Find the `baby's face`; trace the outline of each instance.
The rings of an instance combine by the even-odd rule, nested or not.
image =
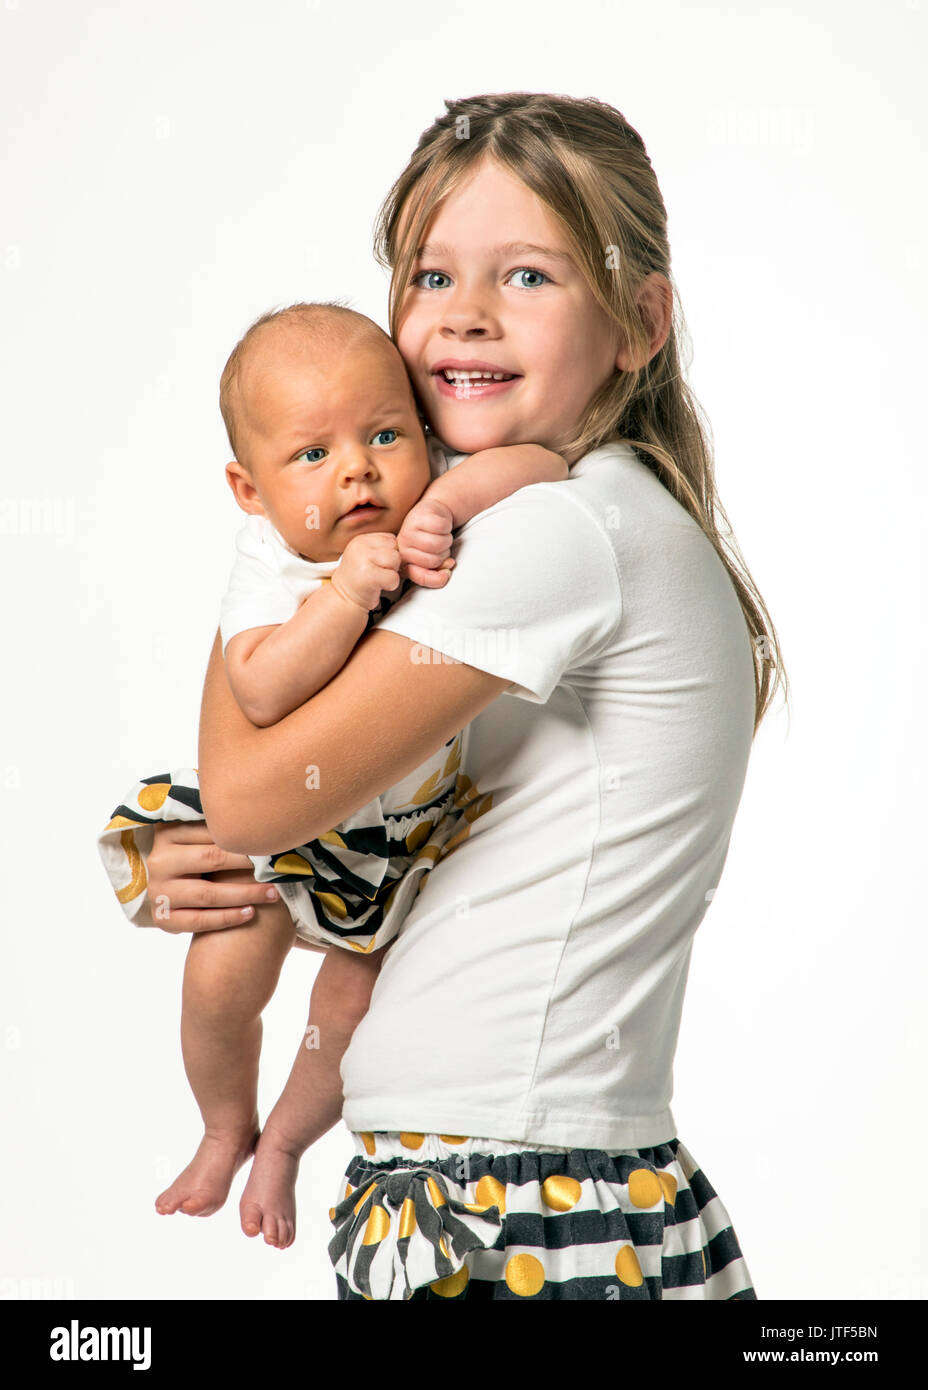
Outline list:
[[[308,560],[336,560],[353,537],[363,532],[398,532],[406,515],[431,481],[426,443],[402,358],[389,343],[330,349],[320,357],[319,343],[291,333],[256,353],[242,368],[239,405],[243,460],[226,468],[230,483],[243,510],[266,515],[286,542]]]

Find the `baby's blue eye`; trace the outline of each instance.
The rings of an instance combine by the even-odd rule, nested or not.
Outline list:
[[[297,458],[306,460],[312,463],[320,461],[326,454],[326,450],[320,447],[305,450]]]
[[[531,276],[536,277],[536,282],[532,284],[527,284],[517,285],[518,288],[534,288],[539,286],[540,282],[550,279],[546,274],[535,269],[529,268],[521,268],[511,273],[510,280],[515,276]]]
[[[388,445],[393,443],[398,436],[397,430],[393,429],[386,429],[380,431],[373,436],[372,443],[380,442]],[[384,436],[392,436],[389,438],[384,439]]]
[[[411,284],[415,285],[424,278],[431,282],[437,279],[445,280],[450,282],[450,277],[443,272],[424,271],[413,277]],[[445,288],[446,286],[431,283],[422,287],[432,289],[436,289]]]

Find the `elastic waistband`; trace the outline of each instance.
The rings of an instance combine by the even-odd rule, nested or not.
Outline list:
[[[413,1132],[377,1131],[356,1132],[351,1131],[356,1153],[376,1162],[398,1159],[431,1161],[451,1158],[463,1154],[499,1155],[503,1156],[524,1153],[567,1154],[582,1146],[563,1146],[497,1139],[498,1138]],[[611,1157],[638,1154],[638,1148],[611,1148],[595,1150]]]

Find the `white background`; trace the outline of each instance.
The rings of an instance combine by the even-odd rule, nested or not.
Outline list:
[[[186,939],[135,930],[124,920],[98,860],[93,838],[137,777],[195,763],[200,688],[240,516],[222,476],[228,451],[217,406],[219,372],[234,342],[257,313],[295,299],[340,297],[385,324],[387,279],[370,254],[377,206],[446,98],[513,89],[599,96],[619,108],[644,137],[668,205],[673,264],[694,347],[690,379],[713,424],[721,498],[781,636],[792,685],[792,719],[779,703],[758,734],[722,885],[697,935],[677,1059],[673,1107],[680,1135],[729,1209],[760,1298],[925,1298],[924,941],[924,531],[925,115],[927,0],[796,0],[791,4],[596,3],[339,4],[334,0],[161,0],[155,3],[0,0],[0,238],[4,679],[0,782],[4,950],[0,1020],[4,1131],[0,1297],[333,1299],[327,1214],[352,1147],[341,1125],[307,1154],[300,1177],[297,1243],[284,1253],[245,1238],[237,1225],[241,1172],[225,1209],[207,1220],[157,1216],[152,1200],[193,1154],[200,1120],[182,1070],[178,1013]],[[317,956],[295,951],[265,1021],[261,1108],[266,1115],[298,1047]]]

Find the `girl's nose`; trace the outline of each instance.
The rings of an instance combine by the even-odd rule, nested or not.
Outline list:
[[[494,336],[498,331],[498,324],[490,302],[489,292],[459,284],[448,294],[441,299],[441,330],[457,335]]]

